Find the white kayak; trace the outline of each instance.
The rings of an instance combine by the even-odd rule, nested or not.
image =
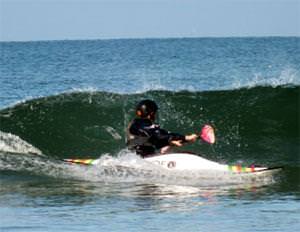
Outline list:
[[[249,167],[238,165],[232,165],[222,164],[206,159],[194,154],[184,153],[172,153],[168,154],[162,154],[156,155],[149,157],[143,159],[156,165],[160,166],[168,170],[175,170],[182,171],[180,170],[193,171],[218,171],[234,173],[262,173],[282,169],[280,168],[257,167],[253,165]],[[101,159],[65,159],[64,161],[72,163],[76,163],[90,165],[96,165],[100,163],[105,165]]]

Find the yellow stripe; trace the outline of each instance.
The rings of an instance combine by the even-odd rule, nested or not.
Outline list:
[[[231,169],[234,173],[235,172],[237,171],[237,167],[236,166],[232,166]]]
[[[228,170],[234,172],[253,172],[253,169],[250,167],[242,167],[235,165],[228,165]]]
[[[93,159],[87,159],[83,161],[85,164],[91,164],[93,161]]]
[[[93,159],[65,159],[65,161],[70,162],[82,164],[87,164],[85,165],[91,164],[93,164],[91,163],[95,160]]]

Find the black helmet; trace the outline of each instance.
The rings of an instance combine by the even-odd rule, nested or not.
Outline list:
[[[136,115],[143,118],[148,116],[150,115],[154,115],[158,109],[158,107],[156,103],[154,101],[150,100],[143,100],[137,104],[136,109]]]

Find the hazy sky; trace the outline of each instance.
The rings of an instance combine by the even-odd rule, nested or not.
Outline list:
[[[300,36],[300,0],[0,0],[0,41],[9,41],[48,40],[75,39],[133,38],[181,37],[240,36]]]

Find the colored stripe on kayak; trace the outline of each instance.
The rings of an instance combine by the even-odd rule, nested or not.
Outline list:
[[[237,165],[228,165],[228,169],[229,171],[241,173],[241,172],[245,173],[243,172],[253,172],[257,171],[254,166],[248,167]]]
[[[64,159],[65,162],[80,164],[89,165],[94,164],[92,163],[96,160],[94,159]]]

